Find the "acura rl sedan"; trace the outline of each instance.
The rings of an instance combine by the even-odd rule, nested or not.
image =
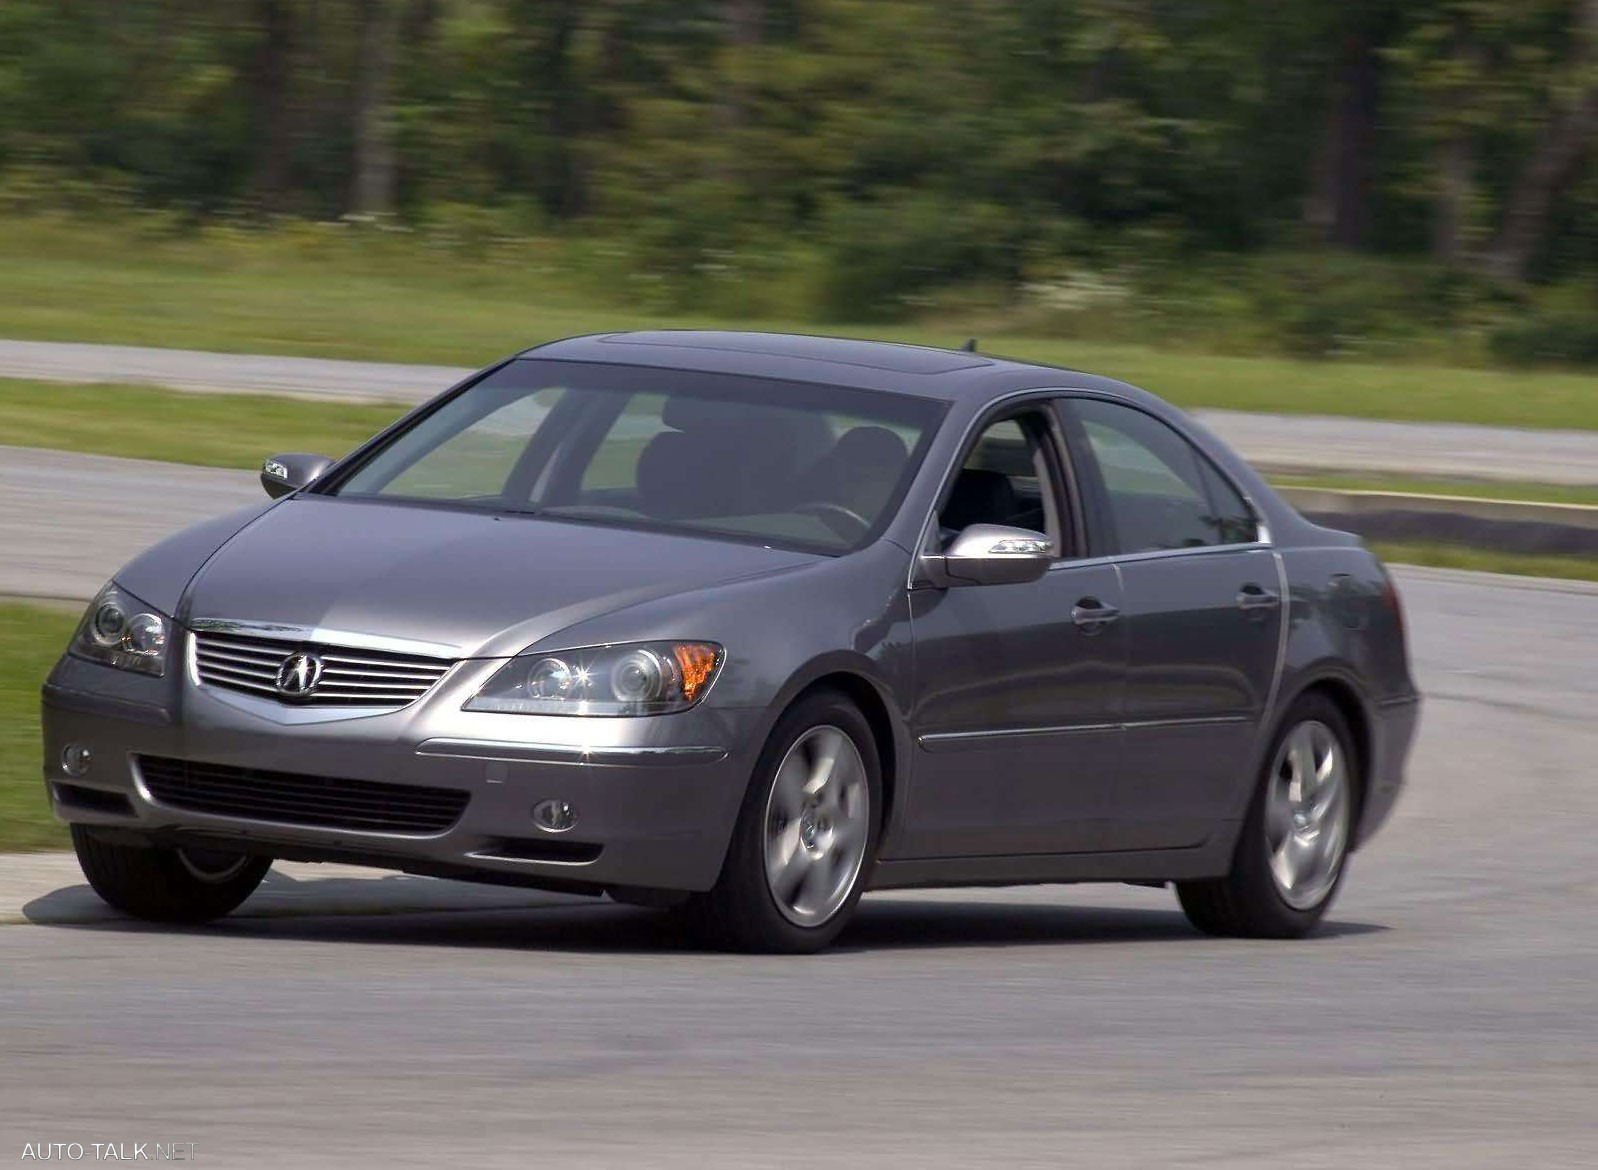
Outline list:
[[[43,689],[46,786],[92,886],[113,907],[145,919],[198,922],[228,913],[252,893],[274,858],[357,863],[428,875],[590,894],[670,909],[713,946],[811,952],[833,940],[869,888],[1102,881],[1171,885],[1196,928],[1217,935],[1297,937],[1313,929],[1398,795],[1418,710],[1394,583],[1358,538],[1307,523],[1211,434],[1153,395],[1106,378],[965,352],[786,335],[654,331],[585,337],[537,347],[473,375],[340,460],[289,453],[265,460],[262,504],[180,533],[133,560],[96,597]]]

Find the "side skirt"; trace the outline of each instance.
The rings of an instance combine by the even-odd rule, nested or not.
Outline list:
[[[1239,826],[1230,822],[1203,844],[1192,848],[1115,852],[893,860],[881,860],[874,869],[869,888],[878,890],[925,887],[990,886],[1084,882],[1160,882],[1218,877],[1228,872]]]

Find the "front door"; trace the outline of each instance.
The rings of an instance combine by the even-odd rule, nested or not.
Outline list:
[[[1104,847],[1104,832],[1116,812],[1122,687],[1129,645],[1118,572],[1113,564],[1074,563],[1081,537],[1051,419],[1039,407],[992,422],[984,429],[947,490],[936,540],[944,545],[970,523],[999,523],[1047,533],[1061,559],[1037,582],[911,591],[911,612],[915,646],[914,757],[901,838],[893,856],[911,858],[1074,852]]]

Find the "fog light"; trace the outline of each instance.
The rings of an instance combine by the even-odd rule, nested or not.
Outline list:
[[[64,772],[68,775],[74,777],[80,777],[87,773],[91,764],[92,754],[87,746],[75,743],[66,745],[61,754],[61,765]]]
[[[565,832],[574,827],[578,819],[576,809],[565,800],[552,799],[541,802],[534,806],[532,815],[537,825],[551,832]]]

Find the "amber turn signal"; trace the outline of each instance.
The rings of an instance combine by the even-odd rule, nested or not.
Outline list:
[[[697,643],[684,643],[673,646],[673,653],[680,673],[682,697],[690,702],[694,701],[714,672],[718,662],[719,648],[713,645]]]

